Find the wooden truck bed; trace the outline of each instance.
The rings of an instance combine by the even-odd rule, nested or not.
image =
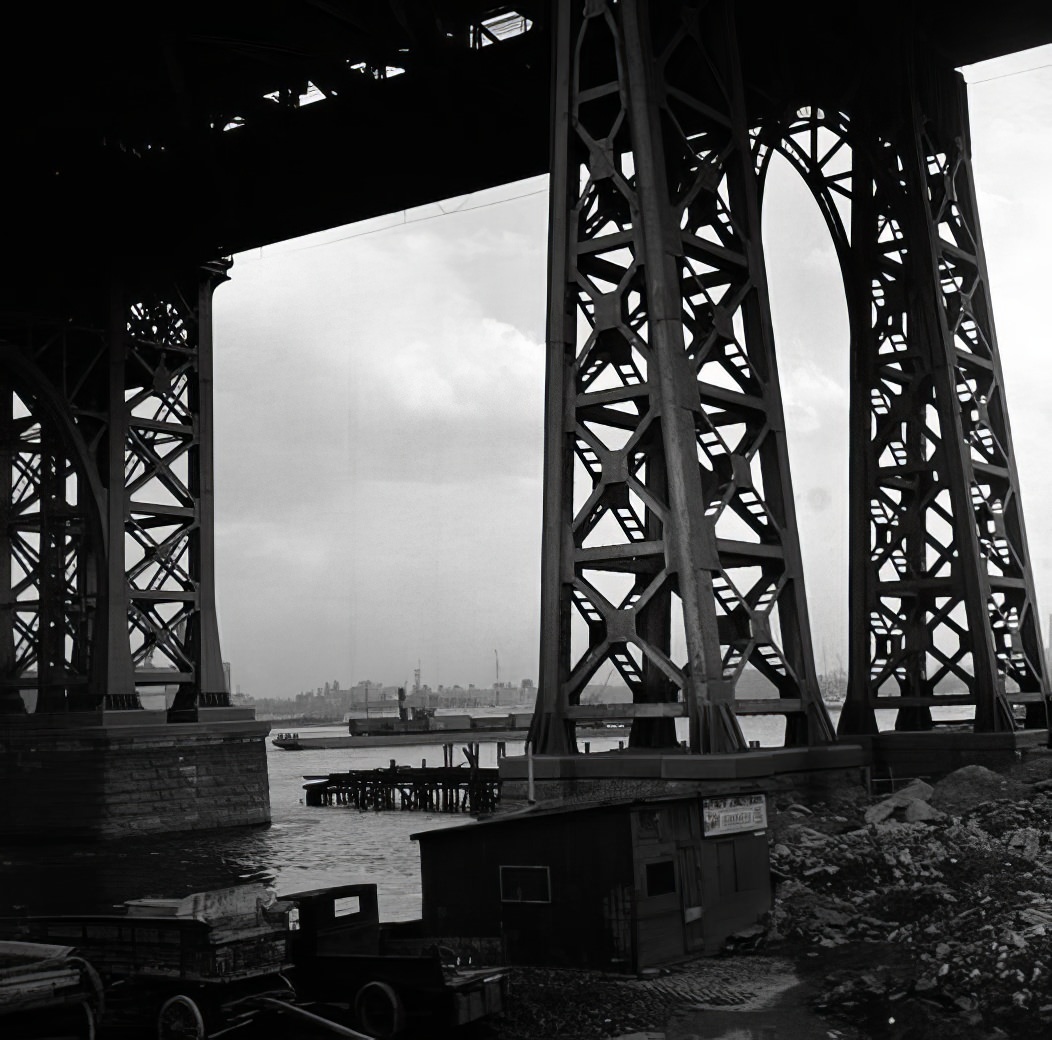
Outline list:
[[[279,899],[261,885],[247,885],[189,896],[181,900],[148,899],[129,902],[120,915],[72,915],[27,919],[16,923],[22,937],[64,945],[89,961],[125,998],[114,1006],[156,1014],[156,1035],[206,1037],[223,1032],[234,1018],[274,1012],[286,1018],[300,1017],[344,1037],[352,1027],[378,1039],[396,1036],[417,1022],[439,1029],[463,1025],[502,1011],[508,982],[504,969],[457,965],[432,942],[396,942],[385,950],[374,885],[345,886],[297,893]]]

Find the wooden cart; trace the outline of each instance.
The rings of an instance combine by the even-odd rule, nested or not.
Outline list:
[[[285,973],[290,969],[289,934],[296,921],[296,905],[278,899],[262,885],[253,884],[194,894],[182,899],[143,899],[126,903],[123,915],[77,915],[31,918],[20,923],[24,933],[41,940],[66,943],[96,968],[105,982],[108,1002],[107,1026],[142,1036],[148,1023],[159,1040],[200,1040],[250,1024],[263,1014],[273,1014],[275,1003],[284,1007],[296,998]],[[336,1029],[335,1035],[360,1035]]]
[[[434,1028],[454,1027],[502,1010],[507,980],[502,969],[466,969],[444,963],[437,948],[423,942],[410,952],[389,953],[382,950],[375,884],[314,890],[280,898],[262,885],[254,884],[195,894],[182,899],[146,899],[127,902],[124,914],[31,918],[18,923],[23,934],[42,941],[63,943],[94,965],[106,983],[108,1027],[126,1026],[140,1036],[147,1021],[159,1040],[199,1040],[234,1033],[265,1016],[274,1020],[266,1035],[282,1036],[283,1023],[306,1022],[317,1031],[356,1040],[394,1037],[418,1023]]]

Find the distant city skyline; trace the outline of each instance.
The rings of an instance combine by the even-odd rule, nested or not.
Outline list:
[[[215,298],[217,581],[222,648],[244,693],[276,698],[306,687],[312,676],[384,676],[410,682],[418,661],[430,685],[492,683],[498,652],[502,677],[538,676],[547,202],[547,178],[537,179],[239,255]],[[976,182],[1043,632],[1052,602],[1052,540],[1042,520],[1052,511],[1052,486],[1045,457],[1052,435],[1045,307],[1052,205],[1044,185],[1052,154],[1052,69],[1052,47],[968,69]],[[785,163],[773,168],[765,199],[764,234],[816,662],[820,672],[846,660],[848,334],[843,289],[833,247],[812,197]]]

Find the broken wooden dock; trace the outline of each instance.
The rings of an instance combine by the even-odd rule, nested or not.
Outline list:
[[[499,769],[461,766],[424,767],[394,766],[387,768],[330,773],[327,777],[305,778],[306,805],[311,806],[343,805],[366,811],[400,811],[480,813],[494,811],[500,799]]]

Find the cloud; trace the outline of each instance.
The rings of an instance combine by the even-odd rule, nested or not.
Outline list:
[[[434,417],[456,416],[461,419],[536,414],[544,377],[544,347],[510,325],[491,317],[472,315],[465,308],[457,313],[457,321],[442,320],[426,339],[417,339],[400,348],[394,346],[370,374],[375,380],[369,412],[401,404],[405,410]],[[499,392],[505,388],[515,388],[514,394]]]
[[[494,224],[495,210],[354,237],[240,257],[216,298],[217,536],[224,647],[247,693],[286,696],[333,677],[398,680],[422,656],[428,682],[441,667],[448,682],[485,682],[497,646],[507,674],[536,675],[544,360],[543,329],[545,285],[542,201],[531,213],[513,212],[511,231]],[[532,258],[519,223],[534,226]]]
[[[849,400],[848,389],[810,359],[782,367],[780,378],[787,429],[791,437],[819,433],[826,435],[833,433],[838,441],[846,441]]]

